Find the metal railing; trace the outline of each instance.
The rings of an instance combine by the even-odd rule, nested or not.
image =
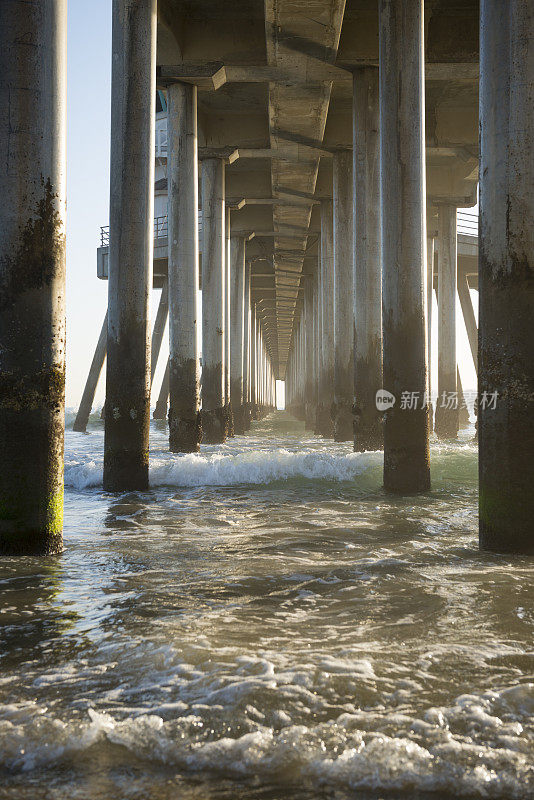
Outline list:
[[[154,239],[167,237],[168,233],[168,215],[163,216],[154,217]],[[101,247],[109,246],[109,225],[100,227],[100,235]]]
[[[166,214],[165,216],[154,217],[154,239],[160,238],[164,238],[168,236],[168,217]]]
[[[154,239],[165,238],[168,236],[168,215],[154,217]],[[109,225],[100,227],[100,247],[109,247]],[[199,241],[202,241],[202,213],[199,209],[199,223],[198,227],[199,233]]]
[[[458,210],[457,215],[457,233],[459,234],[478,237],[478,213],[466,210]],[[160,216],[154,218],[154,239],[165,238],[168,236],[168,215]],[[109,225],[100,227],[100,237],[101,247],[109,246]],[[202,215],[199,211],[199,237],[201,237],[202,231]]]
[[[457,233],[459,234],[478,237],[478,212],[464,209],[459,209],[457,213]]]

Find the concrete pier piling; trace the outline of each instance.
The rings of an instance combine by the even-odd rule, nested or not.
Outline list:
[[[224,331],[224,388],[225,406],[227,418],[227,429],[229,438],[235,436],[235,430],[233,412],[231,400],[231,289],[231,208],[226,205],[225,230],[226,244],[225,255],[224,278],[224,318],[225,322]]]
[[[477,400],[480,447],[480,539],[482,547],[522,552],[531,551],[529,491],[534,434],[529,423],[534,405],[533,269],[534,0],[467,0],[459,10],[433,0],[380,0],[351,4],[319,0],[312,21],[301,4],[269,4],[245,23],[218,0],[199,6],[192,26],[185,6],[172,14],[157,0],[113,0],[110,225],[102,225],[97,255],[97,277],[108,282],[108,307],[73,429],[85,432],[102,369],[107,359],[103,488],[113,493],[148,489],[150,393],[168,316],[170,353],[154,416],[163,419],[169,406],[169,449],[177,453],[198,452],[201,443],[220,444],[269,412],[276,403],[277,378],[286,382],[287,407],[308,431],[364,451],[384,448],[385,491],[411,495],[430,489],[429,435],[452,440],[468,422],[457,361],[457,291],[481,388]],[[65,342],[64,297],[65,243],[65,0],[3,0],[0,4],[0,183],[0,439],[5,457],[0,479],[0,550],[50,553],[61,549],[61,520]],[[432,292],[437,291],[438,360],[434,383],[438,398],[433,415],[430,368]],[[151,338],[149,315],[151,290],[163,287]],[[480,289],[480,337],[469,289]],[[481,213],[478,237],[475,206],[479,180]],[[288,29],[294,42],[286,55]]]
[[[244,368],[244,308],[245,286],[245,237],[236,235],[231,237],[230,276],[230,394],[235,435],[242,435],[245,431],[244,384],[243,376]]]
[[[197,96],[197,86],[177,83],[169,87],[167,96],[168,108],[168,160],[167,167],[169,204],[168,209],[168,222],[169,328],[169,447],[172,452],[197,452],[202,438],[202,428],[200,414],[200,367],[197,337],[198,314],[197,297],[199,281]]]
[[[354,417],[354,451],[379,450],[383,445],[382,413],[377,409],[376,394],[382,387],[382,282],[380,248],[380,165],[379,142],[379,77],[377,68],[365,67],[354,72],[353,87],[354,187]]]
[[[335,298],[334,313],[334,400],[332,409],[334,441],[354,441],[352,406],[354,381],[353,375],[354,335],[353,275],[353,164],[352,151],[346,150],[334,154],[333,163],[333,197]]]
[[[319,434],[326,438],[333,438],[333,428],[331,412],[334,399],[333,389],[334,383],[334,315],[335,293],[334,267],[333,228],[333,205],[331,200],[322,200],[320,209],[321,219],[320,262],[321,278],[321,306],[322,338],[320,360],[320,370],[318,396],[317,427]]]
[[[110,233],[108,299],[108,328],[104,464],[104,487],[107,492],[148,489],[150,387],[149,294],[152,282],[155,120],[154,122],[157,9],[156,0],[113,0],[110,210]]]
[[[456,207],[449,204],[440,204],[438,215],[438,245],[439,249],[438,260],[438,395],[435,414],[435,431],[439,438],[453,438],[457,436],[459,427],[459,410],[457,378],[456,339],[456,284],[457,262],[457,240]]]
[[[106,356],[107,344],[108,317],[106,313],[97,344],[91,364],[89,372],[73,427],[73,431],[80,432],[86,432],[87,425],[92,408],[98,383]]]
[[[250,345],[250,384],[251,420],[255,420],[258,418],[257,395],[257,317],[256,302],[251,305],[251,322]]]
[[[307,362],[307,354],[305,331],[305,321],[304,310],[302,307],[298,323],[297,336],[298,355],[297,368],[297,393],[295,413],[296,417],[305,423],[306,417],[305,409],[306,405],[306,390]]]
[[[430,484],[428,406],[426,402],[427,374],[426,366],[427,352],[423,292],[423,275],[426,268],[425,215],[424,61],[423,54],[423,0],[379,0],[380,131],[381,173],[381,239],[383,266],[383,388],[394,396],[396,403],[386,411],[384,433],[384,486],[387,491],[406,494],[429,490]]]
[[[534,298],[534,0],[482,0],[480,20],[480,121],[481,127],[479,281],[480,300],[478,417],[480,498],[480,543],[482,548],[504,552],[534,553],[534,495],[532,491],[534,476],[534,340],[532,333]]]
[[[65,351],[65,133],[66,89],[66,0],[44,0],[37,4],[14,0],[0,4],[0,184],[2,199],[0,206],[0,430],[1,452],[0,485],[0,554],[55,554],[62,550]]]
[[[314,335],[315,371],[313,389],[313,400],[315,412],[315,417],[313,429],[315,435],[321,435],[320,427],[320,409],[319,411],[322,362],[322,309],[321,296],[322,290],[321,281],[320,258],[320,248],[319,248],[317,268],[314,284],[314,299],[313,297],[314,309],[313,311],[315,320]]]
[[[259,352],[260,356],[259,363],[259,396],[260,418],[266,417],[266,380],[265,376],[266,370],[266,354],[263,333],[262,326],[260,323],[259,340]]]
[[[250,340],[251,318],[250,308],[251,288],[251,265],[249,261],[246,261],[245,267],[244,306],[244,340],[243,351],[244,355],[243,368],[243,407],[244,427],[245,431],[250,429],[251,415],[250,376]]]
[[[304,290],[304,326],[307,370],[305,374],[304,393],[304,408],[306,429],[312,431],[315,429],[316,412],[315,405],[315,351],[314,330],[315,326],[314,309],[314,287],[310,274],[306,279]]]
[[[261,336],[261,322],[258,317],[258,325],[256,333],[256,403],[258,411],[257,412],[257,419],[261,419],[263,416],[262,399],[262,362],[263,358]]]
[[[434,414],[432,400],[432,376],[431,365],[432,359],[431,355],[432,347],[432,306],[434,286],[434,255],[435,251],[434,242],[434,236],[427,235],[427,259],[426,282],[426,321],[427,343],[427,381],[429,408],[429,430],[433,431]],[[427,203],[427,227],[428,225],[428,218],[430,209]]]
[[[202,380],[202,416],[203,442],[210,444],[224,443],[228,434],[228,417],[226,408],[224,371],[225,357],[225,292],[226,288],[225,273],[226,266],[225,209],[225,164],[223,158],[215,157],[202,160],[202,201],[203,223],[202,278],[202,327],[203,357]]]
[[[150,388],[152,389],[153,382],[158,361],[165,327],[167,322],[168,310],[168,281],[164,279],[153,329],[151,341],[150,372]],[[106,323],[104,345],[102,351],[100,340],[97,344],[93,361],[97,364],[101,362],[102,365],[106,356],[107,346],[107,313],[105,323]],[[96,374],[93,370],[92,364],[88,377],[86,388],[91,385],[92,389],[91,402],[89,406],[89,414],[91,407],[100,373]],[[106,407],[104,402],[101,413],[101,419],[105,419],[105,415]],[[166,406],[168,398],[168,388],[165,400],[165,411],[163,418],[166,416]],[[83,396],[78,415],[84,404]]]

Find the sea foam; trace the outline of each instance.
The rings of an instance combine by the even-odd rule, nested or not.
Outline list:
[[[313,480],[350,481],[370,468],[381,466],[382,453],[331,453],[315,450],[295,452],[283,448],[250,450],[234,454],[224,453],[150,456],[150,486],[173,486],[182,487],[221,486],[265,484],[297,478]],[[73,458],[65,462],[65,486],[79,490],[101,487],[103,470],[101,457]]]
[[[0,711],[0,750],[2,761],[11,773],[27,773],[37,769],[68,764],[95,745],[102,747],[119,746],[143,762],[190,773],[210,774],[232,779],[259,777],[264,781],[281,780],[343,790],[403,791],[408,798],[415,792],[446,792],[448,796],[526,800],[534,787],[534,773],[530,762],[527,742],[517,732],[505,743],[479,741],[486,725],[475,711],[476,731],[471,736],[455,731],[457,713],[462,708],[462,728],[471,726],[472,714],[461,697],[450,707],[440,709],[444,724],[428,723],[400,714],[394,731],[380,729],[391,727],[392,718],[371,713],[344,714],[323,723],[292,724],[290,718],[278,729],[243,717],[242,724],[250,729],[239,736],[215,736],[201,715],[206,706],[188,707],[182,703],[176,716],[166,721],[154,711],[118,720],[112,713],[90,709],[85,720],[65,723],[36,708],[27,718]],[[481,706],[488,708],[507,697],[494,692],[492,701],[480,696],[472,698],[477,709]],[[524,686],[522,694],[529,694],[529,686]],[[236,706],[233,713],[243,713]]]

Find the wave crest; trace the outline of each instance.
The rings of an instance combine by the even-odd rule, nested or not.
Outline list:
[[[371,468],[381,466],[382,454],[378,452],[337,454],[322,451],[292,452],[284,448],[247,451],[236,454],[217,453],[213,454],[189,454],[178,456],[169,455],[164,457],[156,456],[150,458],[150,482],[152,486],[174,486],[181,487],[222,486],[266,484],[298,478],[312,480],[349,481]],[[102,486],[102,459],[71,459],[65,466],[65,485],[78,490]]]

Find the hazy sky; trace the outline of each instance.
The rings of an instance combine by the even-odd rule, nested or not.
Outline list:
[[[99,244],[99,226],[107,224],[109,209],[109,155],[111,63],[111,0],[70,0],[68,8],[68,88],[67,113],[67,406],[75,405],[79,401],[92,354],[100,331],[107,303],[107,283],[96,278],[96,249]]]
[[[107,283],[96,278],[96,250],[99,243],[100,226],[108,224],[109,206],[109,147],[110,125],[111,37],[111,0],[70,0],[68,26],[67,194],[67,406],[75,406],[79,401],[105,312],[107,300]],[[477,384],[460,311],[458,305],[458,357],[464,389],[473,389]],[[157,394],[167,351],[166,347],[162,352],[155,384]],[[104,382],[102,378],[95,403],[103,402]],[[436,341],[433,335],[433,362],[436,356]],[[155,315],[155,302],[158,293],[154,293],[152,306]],[[433,374],[438,374],[434,365]]]

